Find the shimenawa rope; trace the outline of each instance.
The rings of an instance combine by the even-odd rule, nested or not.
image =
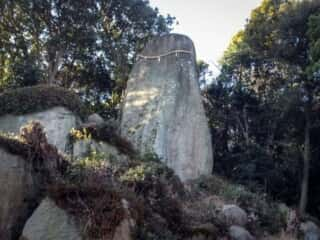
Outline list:
[[[173,50],[175,51],[171,51],[164,54],[151,56],[147,56],[139,54],[137,56],[138,60],[139,58],[148,59],[158,59],[160,62],[161,57],[164,57],[169,55],[176,54],[177,57],[178,55],[178,53],[185,53],[190,54],[194,53],[192,51],[182,50]]]

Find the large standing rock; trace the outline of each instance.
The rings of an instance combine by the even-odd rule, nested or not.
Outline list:
[[[52,200],[47,198],[42,201],[40,205],[33,214],[28,220],[23,230],[22,237],[21,235],[20,240],[63,240],[82,240],[81,234],[76,224],[74,219],[70,216],[62,209],[57,206]]]
[[[0,221],[0,239],[17,239],[18,235],[21,231],[25,222],[31,213],[32,209],[36,207],[37,199],[39,196],[39,190],[36,183],[36,179],[33,174],[31,164],[20,156],[11,154],[0,148]]]
[[[79,120],[75,114],[63,107],[56,107],[46,111],[35,113],[17,116],[13,115],[5,115],[0,117],[0,131],[5,132],[19,133],[20,128],[24,125],[31,121],[39,121],[44,127],[49,143],[55,145],[60,151],[65,152],[67,147],[68,137],[70,130],[77,127]]]
[[[188,37],[182,35],[170,34],[155,39],[149,42],[134,67],[127,85],[126,95],[124,103],[121,125],[121,134],[132,142],[135,147],[143,153],[152,152],[156,153],[167,165],[175,170],[182,180],[192,179],[211,173],[213,163],[212,156],[211,141],[207,121],[201,99],[196,66],[194,44]]]

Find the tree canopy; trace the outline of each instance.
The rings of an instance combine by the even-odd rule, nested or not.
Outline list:
[[[234,36],[221,61],[221,73],[213,84],[209,86],[205,93],[208,112],[211,124],[216,164],[216,171],[237,181],[251,186],[288,203],[299,206],[301,214],[305,212],[308,202],[309,210],[315,203],[320,201],[320,196],[314,194],[318,180],[317,173],[319,169],[318,135],[319,127],[319,88],[320,10],[320,2],[315,0],[264,0],[259,7],[253,10],[250,18],[244,28]],[[313,198],[309,202],[307,196],[313,191]]]
[[[157,9],[153,9],[146,0],[88,0],[70,1],[54,0],[8,1],[0,0],[0,89],[34,85],[38,83],[54,84],[75,89],[98,108],[103,107],[112,94],[120,94],[124,87],[136,53],[150,37],[169,32],[174,21],[173,17],[160,15]]]

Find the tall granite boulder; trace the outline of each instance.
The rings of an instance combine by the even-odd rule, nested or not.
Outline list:
[[[154,39],[147,44],[145,48],[139,56],[128,81],[121,122],[121,135],[131,141],[135,147],[143,153],[154,152],[170,167],[171,167],[182,180],[194,179],[202,175],[210,174],[213,166],[211,142],[208,125],[201,99],[196,63],[196,56],[193,42],[186,36],[175,34],[170,34]]]

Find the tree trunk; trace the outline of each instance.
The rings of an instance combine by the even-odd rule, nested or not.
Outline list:
[[[305,215],[308,199],[309,176],[310,172],[311,149],[310,142],[310,136],[311,124],[310,113],[311,109],[309,103],[308,105],[305,109],[305,122],[304,142],[303,163],[303,175],[302,180],[301,191],[299,207],[299,212],[301,216]]]
[[[52,85],[55,81],[55,78],[58,71],[61,60],[62,60],[63,52],[62,50],[58,50],[55,55],[53,59],[49,62],[48,71],[48,85]]]

